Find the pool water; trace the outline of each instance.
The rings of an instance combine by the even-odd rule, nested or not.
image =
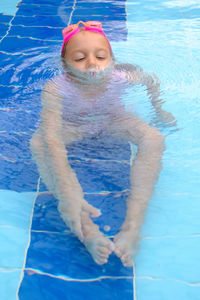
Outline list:
[[[163,300],[167,299],[198,300],[200,292],[200,248],[199,163],[200,159],[199,142],[200,133],[199,102],[200,89],[199,85],[200,65],[199,51],[200,41],[199,33],[200,21],[199,17],[200,7],[198,0],[150,1],[64,1],[40,0],[8,1],[3,0],[0,5],[0,56],[1,60],[0,79],[0,220],[0,292],[2,300],[25,299],[98,299],[112,299]],[[148,73],[154,72],[160,79],[164,109],[173,113],[177,121],[177,128],[159,127],[166,137],[166,150],[163,157],[163,168],[154,195],[150,200],[144,225],[142,229],[141,248],[135,259],[134,268],[125,268],[115,255],[111,255],[108,264],[101,266],[96,265],[84,247],[67,229],[57,210],[57,201],[46,189],[40,178],[35,164],[32,160],[29,148],[29,140],[39,124],[39,112],[41,108],[40,95],[41,89],[45,82],[60,72],[59,53],[62,42],[61,29],[71,23],[76,23],[80,19],[102,21],[116,57],[118,61],[138,64]],[[125,200],[130,187],[129,180],[130,163],[132,155],[130,145],[101,140],[91,143],[86,139],[70,148],[69,159],[83,187],[86,199],[102,210],[102,216],[96,221],[102,230],[111,238],[119,230],[125,216]],[[149,107],[139,90],[135,108],[144,119],[149,122]],[[128,97],[123,99],[125,105],[130,109],[135,95],[133,91]]]

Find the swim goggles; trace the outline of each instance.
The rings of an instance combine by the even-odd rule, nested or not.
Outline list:
[[[71,38],[76,34],[82,30],[79,28],[79,24],[81,24],[84,26],[84,30],[98,33],[106,37],[107,40],[109,44],[111,51],[112,49],[110,43],[107,37],[104,32],[102,27],[102,23],[98,21],[88,21],[86,22],[80,21],[76,24],[74,24],[67,27],[62,30],[63,38],[63,43],[61,51],[62,54],[64,47]]]

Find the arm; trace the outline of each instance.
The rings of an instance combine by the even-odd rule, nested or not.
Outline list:
[[[79,183],[75,173],[70,166],[67,157],[66,144],[69,144],[78,137],[70,131],[66,134],[69,139],[64,141],[63,135],[62,116],[62,99],[56,92],[56,86],[52,83],[48,83],[44,88],[42,94],[42,103],[43,105],[41,113],[41,119],[42,123],[40,128],[42,135],[49,171],[54,179],[51,187],[51,190],[58,200],[58,207],[64,220],[75,234],[81,239],[83,238],[81,228],[80,213],[85,200],[82,189]]]
[[[147,93],[155,110],[157,116],[161,122],[165,122],[168,126],[172,126],[176,125],[176,121],[173,115],[169,112],[165,111],[162,107],[163,103],[164,103],[162,99],[160,97],[161,92],[160,89],[160,83],[158,78],[153,72],[152,76],[144,72],[140,67],[136,66],[134,70],[134,66],[131,65],[130,71],[127,70],[126,73],[127,80],[136,85],[140,84],[146,87]]]

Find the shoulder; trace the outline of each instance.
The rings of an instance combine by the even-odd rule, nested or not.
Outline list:
[[[63,95],[69,88],[69,83],[67,79],[65,74],[61,74],[47,81],[42,90],[42,93],[50,93],[59,96],[63,96]]]
[[[124,63],[118,63],[120,64],[116,64],[115,67],[116,70],[119,71],[127,73],[128,72],[141,72],[144,70],[138,65],[136,64],[132,65],[134,64]]]
[[[144,73],[143,70],[139,65],[126,63],[120,63],[115,65],[115,72],[119,78],[124,79],[125,81],[130,83],[131,81],[131,84],[137,84],[141,82],[141,79]]]

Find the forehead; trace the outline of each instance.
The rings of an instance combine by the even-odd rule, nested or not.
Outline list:
[[[70,49],[72,50],[85,48],[90,47],[101,47],[102,49],[106,49],[110,50],[110,48],[107,39],[102,35],[94,32],[84,31],[86,30],[81,30],[81,31],[72,37],[67,44],[67,48],[68,50]]]

